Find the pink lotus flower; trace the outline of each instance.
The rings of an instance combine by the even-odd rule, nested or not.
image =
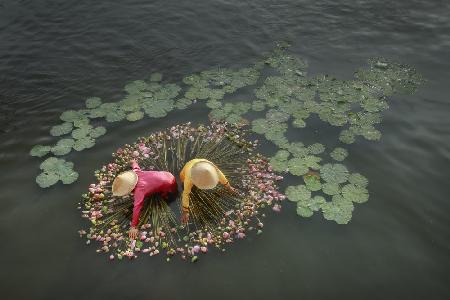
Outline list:
[[[110,260],[114,260],[114,255],[111,254],[109,257]]]
[[[192,248],[193,253],[198,253],[200,250],[200,246],[196,245]]]
[[[208,252],[208,248],[204,246],[200,248],[200,249],[202,253],[207,253]]]
[[[228,232],[224,232],[223,234],[223,238],[226,239],[228,239],[230,235],[229,234]]]

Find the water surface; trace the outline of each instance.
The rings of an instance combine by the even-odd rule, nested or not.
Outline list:
[[[450,82],[450,3],[446,1],[302,1],[294,0],[204,1],[46,1],[3,1],[0,5],[0,179],[2,185],[0,217],[0,282],[2,299],[194,299],[450,299],[450,237],[448,176],[450,153]],[[320,213],[309,219],[298,218],[292,206],[286,204],[281,215],[269,216],[263,234],[235,244],[226,254],[208,254],[195,265],[143,257],[131,262],[109,263],[104,255],[98,255],[78,237],[77,230],[85,225],[76,208],[80,195],[93,179],[93,170],[110,159],[110,153],[120,146],[150,132],[188,120],[205,121],[206,107],[195,106],[184,112],[172,112],[166,119],[145,119],[137,123],[121,122],[108,127],[109,131],[92,149],[69,155],[81,177],[71,186],[57,185],[45,191],[34,183],[40,161],[27,154],[34,144],[54,142],[47,132],[64,110],[81,108],[88,96],[100,96],[105,102],[123,98],[123,85],[132,80],[147,78],[151,72],[160,71],[168,81],[179,82],[183,76],[216,66],[241,67],[250,64],[272,49],[276,40],[290,40],[294,46],[290,51],[309,60],[310,74],[327,73],[342,78],[351,78],[355,69],[364,65],[369,57],[382,56],[415,66],[428,81],[414,96],[394,96],[381,127],[383,138],[377,143],[360,140],[349,148],[351,154],[345,164],[369,178],[370,201],[356,207],[351,223],[343,226],[324,220]],[[264,143],[260,151],[270,154],[274,147]]]

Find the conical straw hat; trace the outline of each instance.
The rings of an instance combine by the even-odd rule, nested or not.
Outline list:
[[[113,182],[112,189],[113,196],[122,196],[126,195],[132,191],[135,187],[137,183],[138,179],[138,178],[137,174],[133,171],[127,171],[120,174],[115,178]]]
[[[191,181],[197,188],[202,189],[212,189],[218,185],[219,179],[217,171],[215,166],[211,163],[202,161],[195,164],[191,169]]]

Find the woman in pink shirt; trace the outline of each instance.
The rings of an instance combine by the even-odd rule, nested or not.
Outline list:
[[[154,194],[160,193],[164,200],[169,200],[169,194],[177,195],[178,189],[175,177],[170,172],[162,171],[143,171],[139,166],[135,160],[131,161],[132,170],[124,172],[118,175],[113,182],[112,191],[114,196],[124,196],[133,191],[134,197],[134,204],[131,225],[129,232],[129,237],[132,239],[136,239],[139,232],[137,226],[139,222],[139,215],[144,203],[145,198]]]

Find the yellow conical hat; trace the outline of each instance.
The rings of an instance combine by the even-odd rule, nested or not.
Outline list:
[[[204,161],[202,161],[195,164],[191,169],[191,181],[197,188],[202,189],[212,189],[217,186],[219,181],[219,177],[215,166],[211,163]]]
[[[135,187],[137,183],[138,179],[138,178],[137,174],[133,171],[127,171],[120,174],[115,178],[113,182],[112,189],[113,196],[123,196],[131,192]]]

